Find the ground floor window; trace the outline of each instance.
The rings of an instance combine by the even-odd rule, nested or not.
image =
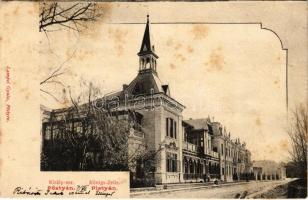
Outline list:
[[[142,159],[138,159],[136,165],[136,177],[139,178],[143,178],[144,176],[143,162]]]
[[[45,130],[44,139],[47,140],[51,140],[52,138],[52,127],[50,125],[46,125]]]
[[[167,153],[167,158],[166,162],[167,160],[166,164],[167,172],[177,172],[177,154],[173,153]]]

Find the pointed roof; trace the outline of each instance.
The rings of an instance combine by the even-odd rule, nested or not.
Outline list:
[[[153,54],[154,56],[158,58],[158,57],[155,53],[154,45],[151,44],[150,28],[149,15],[147,15],[147,22],[143,38],[139,53],[138,54],[139,56],[149,54]]]
[[[155,74],[151,73],[144,73],[142,74],[138,74],[136,78],[131,82],[125,90],[125,92],[129,95],[146,95],[151,94],[151,89],[153,89],[153,93],[164,93],[164,91],[162,85],[163,85],[161,81]]]

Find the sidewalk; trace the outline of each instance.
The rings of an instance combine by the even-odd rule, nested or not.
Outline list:
[[[220,185],[216,185],[212,182],[200,183],[193,183],[167,184],[167,189],[164,189],[162,185],[154,187],[142,188],[132,188],[130,191],[130,196],[132,197],[141,195],[150,194],[170,192],[187,190],[191,190],[205,188],[211,188],[224,186],[224,187],[233,185],[246,184],[247,184],[255,181],[251,181],[247,182],[245,181],[241,181],[237,182],[225,182],[218,184]]]
[[[289,180],[285,180],[285,181],[278,183],[275,184],[269,187],[267,187],[257,192],[252,193],[247,195],[246,198],[252,199],[253,198],[262,198],[261,195],[274,189],[279,186],[281,186],[289,183],[291,181]]]

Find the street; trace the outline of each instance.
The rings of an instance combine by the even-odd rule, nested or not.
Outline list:
[[[265,190],[268,188],[272,188],[282,183],[288,183],[288,179],[283,181],[270,181],[262,182],[258,181],[258,182],[255,181],[247,183],[232,185],[218,186],[214,188],[206,188],[194,189],[179,191],[173,191],[154,193],[147,193],[132,197],[139,198],[235,198],[237,194],[241,194],[245,191],[247,191],[248,195],[254,193]]]

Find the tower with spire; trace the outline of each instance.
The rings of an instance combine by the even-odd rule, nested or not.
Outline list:
[[[146,146],[149,151],[157,152],[155,158],[155,181],[157,184],[168,183],[183,182],[183,174],[177,171],[181,166],[176,166],[178,161],[182,164],[182,138],[183,134],[182,123],[182,112],[186,106],[183,105],[170,95],[169,85],[163,84],[158,75],[157,70],[157,61],[158,57],[151,37],[149,15],[147,15],[145,28],[140,48],[137,54],[139,59],[139,69],[135,78],[127,85],[123,85],[123,90],[106,97],[106,99],[119,99],[121,105],[117,108],[117,112],[134,111],[137,123],[139,123],[142,131],[142,138],[132,135],[130,137],[132,146]],[[173,177],[167,178],[167,174],[171,173]],[[171,167],[171,156],[173,159],[173,167]]]
[[[149,15],[147,15],[147,19],[145,29],[143,36],[142,41],[139,52],[137,54],[139,58],[139,69],[138,74],[134,80],[126,87],[125,92],[129,95],[145,95],[161,93],[170,96],[170,91],[168,85],[162,83],[158,76],[157,69],[157,61],[158,57],[156,53],[152,38],[151,37],[150,28],[150,24]]]
[[[158,57],[156,53],[155,52],[155,48],[153,44],[151,42],[150,28],[149,15],[147,15],[147,21],[146,26],[143,37],[142,43],[140,49],[140,50],[137,55],[139,56],[139,73],[151,72],[157,74],[157,61]]]

